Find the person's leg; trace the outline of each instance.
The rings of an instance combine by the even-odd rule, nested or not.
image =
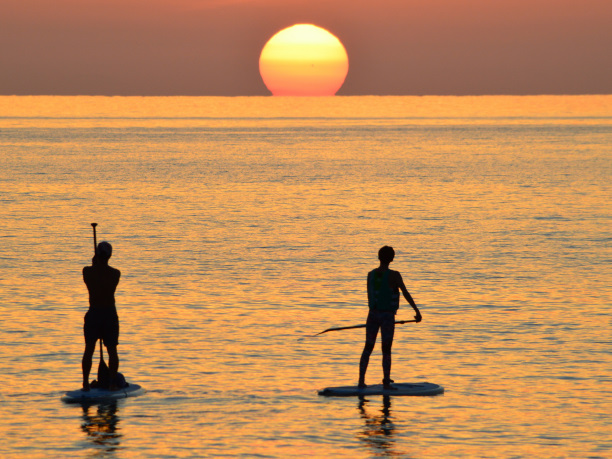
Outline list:
[[[390,376],[391,370],[391,350],[394,336],[395,322],[395,318],[393,313],[384,313],[384,317],[382,321],[381,328],[382,354],[383,380],[383,384],[386,389],[391,388],[391,380]]]
[[[119,321],[117,316],[109,319],[106,325],[103,341],[109,355],[109,372],[110,390],[114,390],[118,389],[117,385],[117,374],[119,365],[119,361],[117,348],[119,335]]]
[[[359,378],[358,387],[365,387],[365,376],[369,362],[370,356],[374,348],[379,328],[379,324],[373,311],[369,312],[366,324],[366,339],[363,351],[361,356],[359,368]]]
[[[89,377],[91,369],[92,363],[92,358],[96,347],[97,339],[91,340],[86,340],[85,350],[82,359],[83,386],[83,391],[90,391]]]
[[[116,390],[119,388],[116,386],[117,374],[119,365],[119,361],[117,349],[117,345],[107,345],[107,351],[109,355],[109,372],[110,386],[110,390]]]

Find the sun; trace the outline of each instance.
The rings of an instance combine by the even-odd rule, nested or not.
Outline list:
[[[259,61],[260,73],[264,83],[274,96],[334,96],[343,84],[348,72],[348,57],[344,47],[338,38],[323,28],[310,24],[297,24],[280,31],[270,38],[262,50]]]

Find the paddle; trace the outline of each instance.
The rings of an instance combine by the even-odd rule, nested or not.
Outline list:
[[[365,328],[367,324],[363,324],[359,325],[342,327],[330,328],[323,331],[312,336],[317,336],[324,333],[331,331],[345,330],[348,329]],[[402,324],[414,322],[418,322],[415,320],[404,320],[402,321],[396,321],[395,324]]]
[[[110,372],[108,367],[104,360],[103,353],[103,341],[104,340],[100,339],[100,360],[98,368],[98,384],[103,384],[108,380],[109,372]],[[96,231],[97,223],[91,223],[93,230],[94,256],[96,256],[97,248],[97,236]]]
[[[103,342],[100,338],[100,360],[98,368],[98,384],[101,388],[109,384],[109,375],[110,371],[107,365],[104,360],[103,353]]]
[[[95,257],[97,247],[97,243],[96,230],[97,223],[91,223],[91,225],[93,228],[93,235],[94,251],[94,255]]]

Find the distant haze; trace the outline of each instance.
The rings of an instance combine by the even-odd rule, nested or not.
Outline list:
[[[612,0],[186,0],[3,0],[0,4],[0,94],[39,95],[269,95],[259,75],[258,61],[261,48],[274,33],[295,23],[311,23],[327,29],[341,40],[349,54],[349,73],[338,95],[503,94],[612,94]]]

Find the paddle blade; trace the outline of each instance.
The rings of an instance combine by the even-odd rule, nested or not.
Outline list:
[[[104,360],[103,353],[102,341],[100,339],[100,359],[98,369],[97,380],[99,384],[108,384],[110,377],[110,371],[107,365]]]
[[[331,331],[335,331],[351,329],[364,328],[368,325],[365,324],[361,324],[359,325],[342,327],[330,328],[318,333],[312,336],[317,336],[324,333]],[[402,321],[396,321],[395,324],[402,324],[407,323],[416,322],[416,320],[404,320]]]
[[[366,327],[366,324],[360,324],[362,325],[348,326],[344,327],[340,327],[330,328],[323,331],[312,336],[317,336],[324,333],[331,331],[336,331],[350,329],[362,328]]]

